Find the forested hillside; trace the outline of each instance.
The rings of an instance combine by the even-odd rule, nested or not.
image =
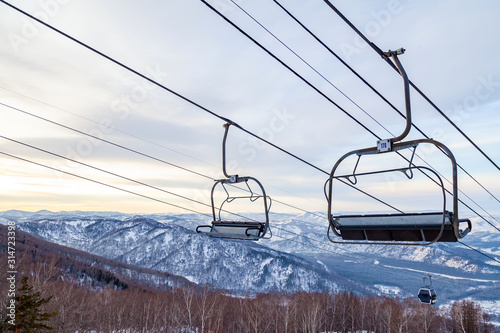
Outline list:
[[[346,291],[314,293],[299,292],[291,293],[269,293],[246,297],[234,297],[226,292],[216,290],[208,286],[196,286],[176,277],[177,283],[167,287],[163,283],[153,284],[141,282],[141,276],[119,274],[113,264],[119,266],[124,264],[93,258],[95,264],[85,267],[84,260],[68,259],[76,254],[69,249],[68,255],[62,255],[58,246],[18,232],[16,247],[18,260],[17,275],[18,294],[21,277],[28,277],[27,283],[45,299],[50,300],[37,311],[55,314],[45,323],[58,332],[258,332],[354,332],[365,330],[371,332],[494,332],[494,327],[488,323],[489,319],[479,305],[471,301],[455,302],[451,307],[440,310],[434,307],[418,303],[415,299],[404,299],[357,295]],[[0,332],[14,329],[7,321],[6,312],[2,311]],[[7,275],[2,271],[0,290],[1,295],[7,295],[9,286],[5,283]],[[6,238],[6,226],[0,226],[2,240]],[[3,241],[0,253],[5,257],[7,247]],[[2,297],[1,309],[6,309],[6,298]],[[16,319],[18,323],[27,319],[19,314]],[[144,271],[144,276],[154,273]],[[109,270],[102,268],[105,262]]]

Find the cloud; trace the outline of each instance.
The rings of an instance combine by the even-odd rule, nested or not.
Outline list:
[[[231,129],[228,139],[228,157],[235,172],[257,177],[277,197],[306,209],[322,209],[324,181],[337,159],[346,152],[375,145],[377,139],[198,1],[158,3],[151,1],[72,2],[59,6],[57,12],[48,12],[35,1],[22,4],[27,11],[47,13],[50,23],[210,110],[239,124],[246,129],[319,167],[315,169],[235,128]],[[214,177],[221,177],[222,120],[60,36],[39,26],[38,32],[21,45],[23,52],[17,53],[8,42],[1,43],[2,64],[8,69],[0,74],[5,87],[15,93],[0,90],[1,100],[86,132],[92,133],[131,148]],[[362,5],[346,3],[338,7],[382,49],[404,47],[408,51],[400,58],[412,80],[472,137],[496,157],[494,147],[498,117],[495,107],[500,95],[495,82],[500,81],[500,73],[496,61],[498,35],[492,28],[500,12],[490,0],[472,4],[451,2],[413,2],[400,0],[395,7],[385,0]],[[381,138],[390,138],[390,134],[371,119],[370,115],[396,135],[404,128],[404,120],[272,3],[256,1],[240,3],[250,12],[355,102],[356,106],[235,7],[225,7],[228,16]],[[24,117],[2,108],[6,117],[0,128],[6,136],[25,140],[61,154],[73,150],[82,159],[182,193],[206,192],[205,180],[145,158],[37,120]],[[359,42],[353,33],[326,5],[291,1],[284,4],[400,110],[404,110],[402,79],[368,47]],[[456,151],[460,161],[468,161],[468,143],[412,90],[415,123],[431,136],[439,136]],[[81,202],[85,207],[118,206],[123,199],[132,213],[134,204],[120,193],[109,192],[107,200],[96,188],[95,201],[92,194],[61,198],[61,205],[75,207]],[[34,193],[54,190],[45,183],[54,174],[23,167],[24,163],[3,158],[9,165],[11,184],[28,176],[39,177],[45,181],[32,187]],[[19,13],[2,14],[2,29],[23,36],[24,18]],[[60,162],[25,149],[19,151],[11,144],[3,144],[4,149],[55,164]],[[368,198],[341,198],[353,210],[370,205]],[[465,163],[471,173],[484,171],[485,159],[477,155],[473,163]],[[50,200],[44,195],[40,199],[53,207],[59,192],[55,190]],[[474,108],[464,109],[469,117],[455,105],[471,106],[475,97],[479,103]],[[434,164],[440,170],[449,171],[449,166],[439,159]],[[352,55],[346,54],[346,44],[358,48]],[[85,187],[84,182],[75,180],[71,187]],[[488,202],[488,208],[498,212],[497,204]],[[421,135],[413,129],[409,138],[417,138]],[[34,197],[23,184],[24,195]],[[397,196],[382,192],[392,200],[397,201]],[[436,154],[427,154],[433,162]],[[138,211],[147,207],[138,203]]]

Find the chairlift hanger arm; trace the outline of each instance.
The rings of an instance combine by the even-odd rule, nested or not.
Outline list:
[[[412,124],[411,110],[410,95],[410,82],[408,77],[400,61],[397,57],[405,52],[405,48],[401,48],[395,51],[390,50],[387,52],[383,52],[381,56],[388,60],[390,56],[393,60],[400,74],[403,78],[404,82],[405,102],[406,116],[406,125],[405,129],[402,134],[394,138],[390,139],[392,144],[402,140],[407,136],[410,131]]]
[[[226,168],[226,142],[229,129],[230,125],[231,125],[235,124],[232,122],[228,122],[222,126],[226,129],[225,130],[223,139],[222,150],[222,167],[224,176],[229,179],[234,179],[235,181],[238,177],[237,175],[231,176],[227,173]]]

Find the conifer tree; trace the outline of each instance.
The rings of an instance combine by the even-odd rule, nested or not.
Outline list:
[[[34,292],[34,287],[28,284],[28,277],[26,276],[21,279],[21,285],[15,298],[16,304],[16,308],[15,325],[8,325],[8,330],[16,332],[36,332],[42,331],[46,332],[54,329],[46,323],[54,316],[58,313],[56,312],[44,312],[42,306],[50,301],[53,296],[46,298],[41,298],[41,292]]]

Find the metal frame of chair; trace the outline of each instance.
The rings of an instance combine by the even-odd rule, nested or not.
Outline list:
[[[217,180],[212,187],[211,194],[211,199],[213,220],[211,225],[201,225],[196,228],[197,233],[205,233],[212,237],[223,238],[251,240],[258,240],[265,237],[267,234],[271,234],[269,226],[269,212],[271,204],[271,199],[267,196],[264,188],[260,182],[254,177],[243,177],[236,175],[229,175],[226,170],[226,142],[229,128],[233,123],[229,122],[224,125],[225,130],[222,147],[223,153],[223,159],[222,163],[225,179]],[[240,199],[246,199],[252,202],[262,199],[263,203],[264,219],[263,221],[245,219],[231,220],[223,219],[222,214],[224,205]],[[249,194],[246,195],[231,195],[228,188],[240,183],[244,183],[247,188],[243,190]],[[225,191],[226,197],[218,207],[215,201],[215,192],[219,189]],[[257,185],[261,193],[256,193],[249,184],[249,182]],[[233,214],[240,218],[244,218],[241,215]],[[207,232],[201,229],[209,229]]]
[[[455,158],[450,149],[440,142],[432,139],[423,139],[401,142],[409,133],[412,125],[411,118],[410,93],[409,80],[397,56],[403,54],[405,49],[385,52],[384,56],[393,59],[404,81],[406,112],[406,127],[402,134],[391,139],[377,140],[377,146],[353,151],[344,154],[335,164],[325,185],[325,193],[328,203],[328,219],[329,223],[328,234],[329,240],[335,243],[392,245],[399,245],[402,241],[404,245],[428,245],[438,241],[456,241],[464,237],[471,230],[472,226],[470,219],[458,219],[458,191],[457,164]],[[332,193],[334,180],[346,179],[355,186],[358,176],[387,172],[403,171],[411,180],[414,169],[430,171],[436,175],[438,179],[437,184],[441,186],[443,193],[443,211],[439,213],[431,213],[441,215],[440,223],[434,223],[420,222],[416,224],[410,221],[427,216],[424,214],[409,213],[354,215],[347,216],[337,215],[332,215],[333,205],[333,198]],[[442,181],[438,174],[431,169],[413,164],[413,157],[418,146],[427,143],[435,146],[446,154],[452,163],[452,202],[453,208],[452,212],[446,211],[445,189]],[[404,168],[378,171],[367,173],[355,173],[361,156],[394,152],[414,148],[408,167]],[[358,158],[353,174],[336,176],[335,173],[340,164],[348,157],[356,154]],[[408,218],[410,219],[398,225],[386,221]],[[386,219],[385,223],[374,224],[369,222],[375,218]],[[337,236],[341,237],[343,241],[334,240],[330,236],[330,230]],[[415,232],[404,233],[405,231],[418,230],[422,237],[415,237]],[[459,229],[461,223],[467,223],[467,227],[463,230]],[[425,234],[432,235],[428,240]],[[362,233],[356,233],[355,228]],[[354,177],[354,182],[350,179]]]

